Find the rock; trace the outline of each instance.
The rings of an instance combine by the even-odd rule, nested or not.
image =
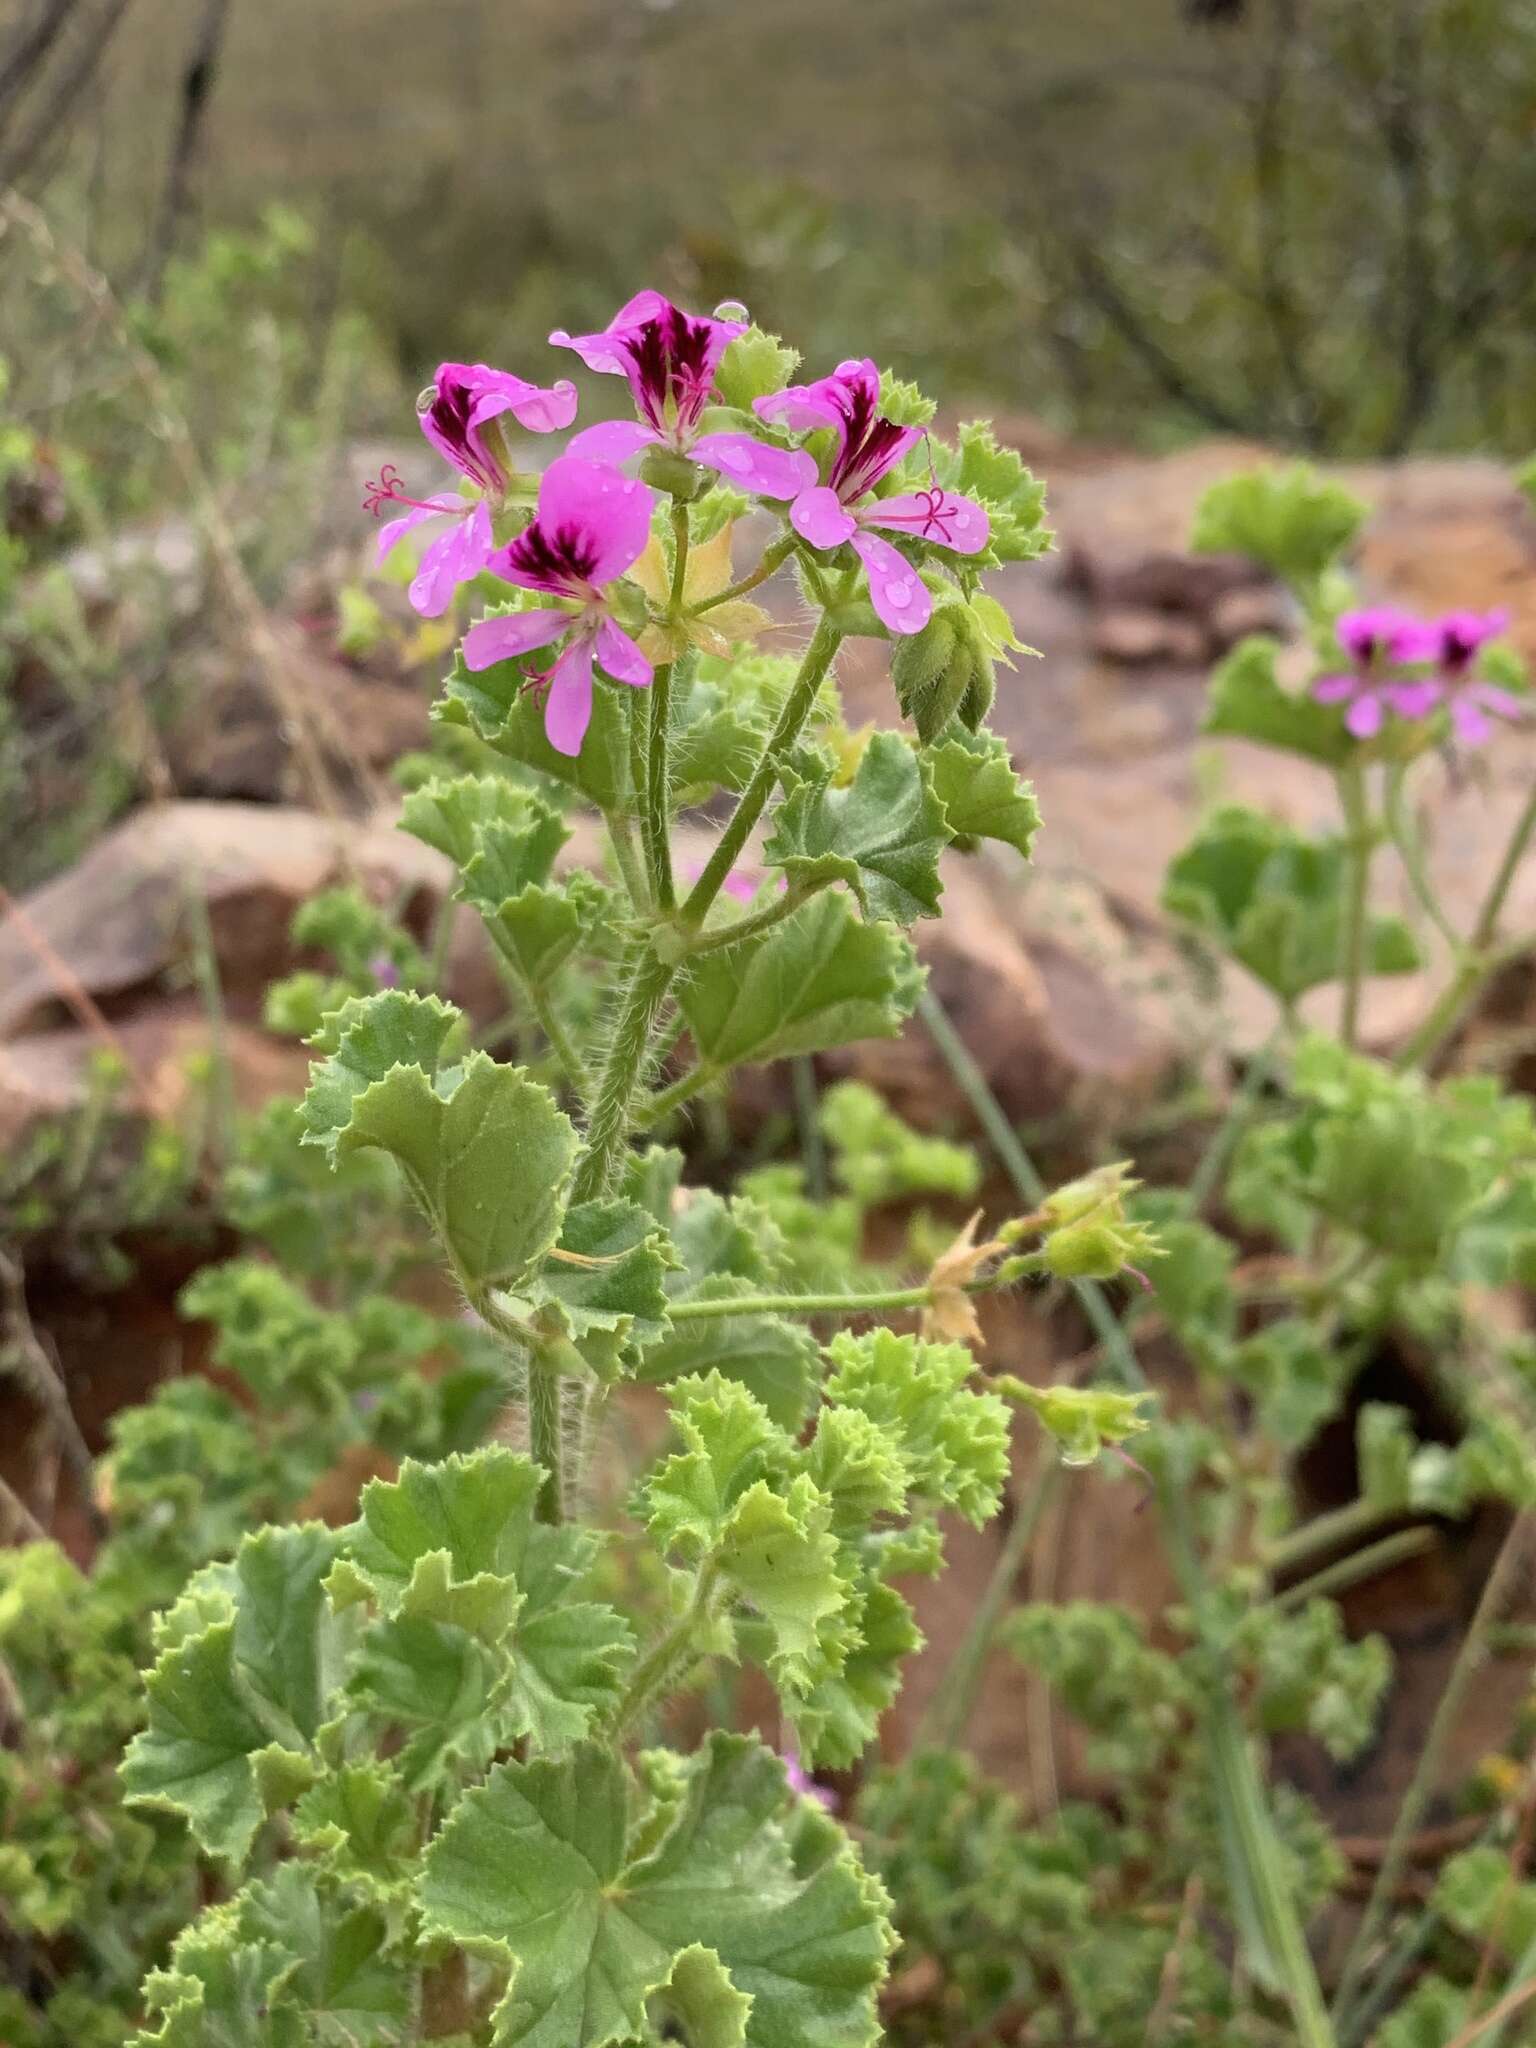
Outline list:
[[[109,833],[74,868],[30,894],[18,915],[0,924],[0,1037],[11,1037],[70,1014],[69,987],[106,1004],[154,984],[168,970],[189,963],[196,943],[188,903],[199,895],[204,903],[226,1005],[233,1016],[257,1017],[266,985],[292,963],[288,928],[296,907],[319,890],[353,875],[380,901],[439,900],[449,883],[445,859],[380,819],[354,823],[288,807],[185,801],[141,810]]]
[[[1172,612],[1122,606],[1099,614],[1091,635],[1091,649],[1101,659],[1126,666],[1142,666],[1153,662],[1194,663],[1209,651],[1210,637],[1199,619]]]
[[[29,1137],[46,1123],[79,1110],[90,1096],[92,1061],[105,1050],[118,1055],[129,1073],[121,1103],[124,1110],[174,1122],[185,1112],[194,1086],[193,1064],[217,1051],[227,1063],[233,1100],[240,1109],[255,1110],[276,1095],[302,1093],[308,1068],[307,1050],[247,1025],[229,1022],[216,1039],[202,1004],[192,995],[160,1000],[118,1024],[95,1030],[75,1025],[37,1031],[0,1046],[0,1148],[14,1159]]]
[[[58,565],[84,608],[96,613],[131,600],[151,615],[186,621],[200,609],[205,593],[207,574],[204,543],[195,522],[177,515],[147,527],[119,533],[103,543],[82,544],[64,553]]]

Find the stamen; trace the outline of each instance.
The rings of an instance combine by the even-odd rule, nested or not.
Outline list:
[[[916,493],[924,502],[924,520],[922,530],[924,538],[930,537],[936,533],[945,546],[954,546],[949,523],[954,515],[944,508],[944,492],[938,486],[935,478],[932,488]]]
[[[385,505],[401,505],[429,512],[440,512],[447,509],[415,498],[403,491],[401,474],[393,463],[384,465],[378,479],[366,481],[363,509],[377,517]]]

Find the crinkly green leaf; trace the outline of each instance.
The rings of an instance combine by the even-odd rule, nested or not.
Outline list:
[[[903,1660],[922,1646],[923,1639],[907,1601],[894,1589],[871,1575],[856,1588],[845,1619],[847,1647],[836,1667],[828,1670],[790,1704],[799,1752],[807,1762],[839,1768],[851,1767],[877,1735],[881,1715],[894,1701],[901,1687]]]
[[[716,1070],[819,1050],[863,1038],[894,1036],[913,1007],[924,979],[909,943],[889,926],[859,923],[844,897],[827,891],[761,937],[706,953],[691,965],[678,997],[702,1060]]]
[[[937,862],[948,840],[944,807],[934,795],[931,774],[924,759],[894,733],[875,733],[864,748],[851,782],[838,787],[829,781],[796,781],[775,815],[775,829],[764,850],[766,859],[782,868],[795,888],[843,881],[854,892],[866,916],[909,925],[916,917],[937,915],[941,887]]]
[[[1367,515],[1365,506],[1337,484],[1325,480],[1312,468],[1300,464],[1288,467],[1271,466],[1228,478],[1208,488],[1197,509],[1191,544],[1196,551],[1243,554],[1270,570],[1275,576],[1306,591],[1311,589],[1356,537]]]
[[[271,1746],[304,1758],[323,1718],[335,1677],[336,1639],[322,1589],[336,1539],[316,1524],[270,1528],[248,1537],[201,1602],[193,1595],[185,1631],[175,1629],[147,1681],[148,1725],[129,1748],[122,1767],[122,1784],[129,1801],[180,1813],[203,1848],[236,1861],[243,1855],[264,1813],[258,1757]]]
[[[995,1394],[974,1392],[966,1385],[975,1367],[971,1354],[963,1345],[928,1343],[883,1328],[860,1335],[841,1333],[826,1348],[832,1371],[823,1390],[828,1402],[858,1409],[889,1433],[907,1462],[915,1495],[957,1510],[978,1526],[996,1512],[1008,1469],[1008,1423],[1005,1405]]]
[[[773,1315],[753,1314],[699,1318],[675,1322],[663,1336],[646,1343],[633,1376],[643,1383],[656,1385],[715,1372],[751,1393],[778,1426],[793,1432],[805,1418],[818,1354],[816,1340],[806,1327]],[[688,1296],[692,1299],[725,1299],[755,1292],[753,1282],[722,1275],[703,1280]]]
[[[591,943],[613,900],[604,886],[589,875],[577,871],[561,885],[528,885],[517,894],[494,900],[489,896],[472,895],[496,944],[523,979],[537,988],[545,987],[576,952]],[[476,888],[483,879],[472,862],[468,883]]]
[[[981,1180],[981,1165],[973,1149],[919,1132],[900,1119],[876,1091],[857,1081],[840,1081],[826,1090],[821,1099],[819,1121],[831,1149],[836,1179],[865,1207],[915,1194],[943,1195],[961,1201],[973,1198]]]
[[[1228,806],[1208,817],[1196,838],[1169,866],[1163,890],[1163,905],[1227,953],[1283,1001],[1294,1000],[1313,988],[1340,978],[1345,968],[1344,928],[1348,856],[1342,839],[1308,840],[1275,819],[1240,806]],[[1371,975],[1412,972],[1422,963],[1412,934],[1398,918],[1371,915],[1366,927],[1364,968]]]
[[[490,743],[498,752],[576,790],[600,810],[612,813],[626,807],[631,795],[627,711],[618,689],[600,686],[594,692],[592,718],[578,755],[568,756],[551,747],[545,731],[543,708],[525,687],[529,676],[522,662],[509,660],[472,674],[459,653],[432,714],[442,723],[468,728]],[[486,616],[499,615],[493,606]]]
[[[570,1332],[578,1338],[595,1329],[627,1331],[637,1342],[646,1343],[663,1331],[667,1314],[666,1277],[680,1263],[667,1237],[648,1211],[626,1198],[582,1203],[567,1212],[559,1245],[545,1260],[531,1295],[540,1303],[557,1304]]]
[[[677,1955],[667,1984],[651,1994],[648,2009],[651,2022],[659,2039],[683,2039],[692,2048],[745,2048],[746,2027],[752,2004],[750,1995],[736,1990],[715,1951],[696,1944]]]
[[[768,1626],[772,1640],[766,1660],[778,1684],[800,1691],[841,1662],[841,1644],[827,1627],[848,1606],[850,1587],[839,1568],[839,1545],[831,1530],[831,1506],[808,1475],[800,1474],[781,1492],[760,1479],[739,1497],[711,1553],[716,1567]]]
[[[874,2001],[890,1941],[881,1895],[834,1824],[819,1814],[798,1816],[793,1844],[786,1827],[792,1807],[780,1762],[752,1739],[716,1733],[684,1764],[663,1831],[642,1857],[626,1858],[626,1822],[633,1794],[614,1752],[585,1747],[564,1763],[503,1764],[460,1802],[428,1853],[421,1898],[429,1929],[512,1962],[511,1986],[496,2016],[496,2048],[609,2048],[644,2034],[647,2001],[673,1983],[680,1956],[702,1947],[712,1952],[738,1998],[747,1998],[744,2048],[870,2048],[876,2037]]]
[[[392,1896],[407,1880],[416,1845],[417,1815],[396,1766],[373,1758],[340,1765],[316,1782],[297,1803],[293,1815],[294,1839],[338,1879],[358,1884],[378,1896]]]
[[[669,1392],[674,1421],[686,1448],[657,1465],[644,1486],[648,1526],[660,1549],[680,1548],[695,1559],[711,1549],[720,1537],[737,1502],[750,1487],[781,1466],[788,1446],[782,1431],[773,1424],[765,1408],[744,1389],[716,1373],[702,1379],[679,1381]]]
[[[407,832],[444,853],[461,872],[480,859],[489,885],[499,900],[533,884],[547,881],[560,848],[571,835],[557,812],[535,795],[500,776],[468,776],[450,779],[435,777],[408,793],[402,805],[401,824]]]
[[[1055,536],[1043,524],[1045,488],[1030,472],[1016,452],[999,444],[990,423],[978,421],[961,425],[952,457],[940,456],[940,480],[963,495],[978,499],[986,505],[991,523],[989,557],[999,563],[1032,560],[1048,550]]]
[[[490,1446],[466,1456],[455,1455],[431,1465],[407,1459],[395,1481],[373,1480],[362,1491],[360,1519],[340,1537],[340,1561],[331,1590],[339,1605],[370,1596],[386,1615],[409,1603],[413,1611],[444,1620],[458,1619],[452,1593],[479,1583],[504,1590],[505,1604],[514,1612],[521,1596],[518,1579],[533,1527],[534,1509],[544,1478],[542,1467],[504,1447]],[[513,1617],[509,1612],[504,1623],[488,1613],[484,1627],[492,1639]]]
[[[1202,731],[1213,736],[1240,738],[1299,755],[1333,768],[1349,758],[1358,745],[1345,726],[1343,709],[1285,689],[1277,676],[1278,643],[1260,635],[1244,639],[1213,671]]]
[[[925,752],[932,772],[934,792],[943,805],[951,838],[963,848],[984,837],[1012,847],[1028,860],[1041,816],[1030,784],[1015,771],[1007,744],[993,733],[974,733],[957,724]]]
[[[392,1154],[467,1286],[515,1286],[557,1240],[565,1189],[579,1148],[574,1128],[547,1091],[517,1067],[502,1066],[480,1051],[451,1069],[437,1065],[445,1042],[458,1020],[457,1013],[436,999],[391,991],[349,1004],[334,1022],[334,1051],[314,1072],[303,1106],[308,1142],[323,1145],[332,1157],[373,1146]]]
[[[823,1406],[813,1435],[805,1451],[805,1468],[831,1506],[833,1530],[844,1539],[864,1534],[882,1517],[899,1515],[905,1508],[910,1469],[893,1432],[856,1407]]]
[[[799,352],[781,342],[779,337],[753,325],[729,343],[716,370],[715,386],[724,404],[749,413],[754,400],[785,388],[800,361]]]
[[[498,1750],[517,1734],[508,1703],[510,1675],[506,1655],[460,1625],[404,1611],[372,1623],[362,1635],[348,1681],[348,1697],[357,1711],[407,1737],[396,1758],[408,1790],[412,1793],[483,1770]]]

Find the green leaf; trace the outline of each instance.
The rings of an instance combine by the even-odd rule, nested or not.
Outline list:
[[[960,425],[953,458],[939,457],[941,481],[963,495],[982,500],[988,510],[992,528],[987,558],[998,563],[1032,560],[1048,550],[1055,537],[1043,523],[1045,486],[1036,480],[1015,451],[999,444],[990,422],[978,421]]]
[[[677,1955],[667,1984],[651,1995],[650,2019],[660,2039],[684,2039],[690,2048],[744,2048],[751,1996],[734,1990],[728,1973],[713,1950],[696,1944]]]
[[[776,1425],[794,1431],[804,1422],[819,1352],[815,1339],[806,1327],[772,1315],[752,1314],[692,1319],[674,1324],[665,1335],[646,1344],[633,1375],[640,1383],[656,1385],[716,1373],[740,1386],[760,1402]],[[752,1282],[721,1275],[704,1281],[686,1298],[719,1300],[756,1292]]]
[[[934,792],[944,807],[948,829],[955,842],[962,845],[985,837],[1013,847],[1022,857],[1029,859],[1040,816],[1031,784],[1015,772],[1007,744],[993,733],[971,733],[961,726],[952,726],[940,741],[925,751],[932,772]]]
[[[944,807],[935,797],[926,762],[895,733],[875,733],[864,748],[851,784],[836,788],[828,782],[790,781],[788,795],[775,814],[775,831],[764,848],[765,859],[783,868],[794,888],[844,881],[855,894],[866,917],[908,924],[920,916],[937,916],[941,887],[937,861],[948,840]]]
[[[785,388],[800,361],[799,351],[783,344],[779,337],[753,325],[728,345],[716,370],[715,386],[723,403],[743,412],[750,412],[754,400]]]
[[[432,778],[404,798],[401,815],[402,829],[444,853],[461,872],[478,862],[498,900],[549,878],[556,856],[571,835],[558,813],[536,796],[499,776],[467,776],[453,779]]]
[[[823,1392],[832,1404],[856,1408],[889,1434],[907,1462],[913,1491],[921,1498],[955,1509],[978,1526],[996,1512],[1008,1469],[1008,1424],[1006,1407],[996,1394],[972,1392],[967,1386],[975,1361],[963,1345],[927,1343],[882,1328],[862,1335],[839,1334],[826,1349],[833,1370]]]
[[[498,752],[576,790],[602,812],[622,811],[631,799],[627,712],[619,687],[600,683],[595,687],[592,719],[578,754],[570,757],[555,750],[546,739],[543,710],[526,688],[528,673],[522,662],[508,660],[473,674],[464,666],[462,653],[456,655],[443,695],[432,711],[440,722],[473,730]],[[514,606],[492,607],[486,616],[496,616]]]
[[[508,1707],[510,1672],[507,1659],[465,1628],[417,1614],[400,1613],[372,1624],[363,1634],[348,1683],[349,1697],[359,1710],[408,1736],[397,1760],[409,1793],[480,1772],[517,1732]]]
[[[752,1486],[780,1467],[789,1448],[782,1431],[775,1427],[763,1406],[741,1387],[716,1374],[703,1379],[679,1381],[669,1392],[674,1423],[687,1449],[667,1458],[653,1470],[644,1487],[648,1527],[659,1549],[681,1548],[696,1559],[716,1545],[738,1500]]]
[[[315,1856],[339,1879],[358,1884],[382,1898],[394,1895],[407,1881],[416,1846],[417,1817],[398,1770],[388,1762],[372,1759],[340,1766],[309,1789],[293,1809],[294,1840]]]
[[[827,892],[761,937],[708,953],[693,963],[678,997],[702,1060],[714,1071],[824,1049],[863,1038],[895,1036],[915,1003],[924,978],[909,944],[887,925],[860,925],[843,896]]]
[[[387,1615],[407,1606],[412,1612],[451,1622],[460,1617],[453,1593],[478,1584],[504,1589],[505,1618],[490,1612],[484,1626],[491,1641],[513,1619],[521,1597],[517,1582],[534,1524],[534,1509],[545,1475],[533,1461],[498,1445],[465,1456],[454,1455],[433,1466],[407,1459],[396,1481],[370,1480],[361,1497],[361,1519],[341,1534],[341,1561],[333,1577],[332,1593],[339,1606],[371,1596]]]
[[[1209,735],[1245,739],[1335,767],[1349,758],[1359,747],[1345,726],[1343,707],[1318,703],[1309,696],[1292,694],[1282,687],[1276,673],[1278,642],[1254,635],[1241,642],[1213,671],[1202,731]]]
[[[330,1531],[308,1524],[264,1530],[243,1540],[234,1562],[180,1608],[190,1620],[218,1611],[222,1618],[182,1633],[175,1627],[147,1681],[148,1725],[131,1744],[122,1766],[122,1785],[129,1802],[180,1813],[203,1849],[236,1861],[243,1856],[264,1813],[257,1758],[272,1745],[303,1757],[320,1725],[333,1679],[334,1634],[321,1589],[336,1543]]]
[[[1357,536],[1366,516],[1366,507],[1338,485],[1325,480],[1304,464],[1286,468],[1270,467],[1225,479],[1208,489],[1197,510],[1191,544],[1196,551],[1244,554],[1270,570],[1275,576],[1305,590],[1315,584]]]
[[[1163,890],[1164,907],[1200,931],[1282,1000],[1294,1000],[1313,988],[1340,978],[1344,971],[1344,932],[1348,855],[1342,839],[1307,840],[1278,821],[1240,806],[1222,807],[1204,822],[1195,841],[1170,864]],[[1374,916],[1368,920],[1364,965],[1370,975],[1412,972],[1422,963],[1412,934],[1400,919]]]
[[[879,1517],[899,1515],[905,1509],[910,1468],[892,1433],[858,1408],[829,1406],[821,1409],[813,1437],[805,1452],[806,1469],[831,1506],[833,1530],[844,1539],[866,1532]]]
[[[347,1005],[336,1020],[333,1055],[314,1071],[302,1108],[309,1143],[323,1145],[333,1159],[359,1148],[378,1147],[394,1156],[467,1287],[514,1287],[557,1241],[565,1192],[579,1147],[575,1131],[548,1091],[516,1067],[503,1066],[477,1051],[457,1067],[439,1070],[438,1057],[458,1014],[437,1000],[391,991]]]
[[[831,1507],[812,1480],[802,1473],[781,1493],[761,1479],[739,1497],[712,1552],[716,1566],[766,1623],[772,1637],[767,1662],[776,1681],[792,1690],[804,1690],[840,1662],[839,1645],[826,1627],[847,1608],[851,1587],[838,1570],[839,1546],[831,1531]]]
[[[874,1089],[856,1081],[841,1081],[827,1089],[820,1100],[819,1121],[832,1151],[836,1180],[865,1207],[911,1195],[934,1194],[968,1202],[976,1193],[981,1181],[981,1165],[973,1149],[918,1132],[900,1118]]]
[[[922,1647],[923,1639],[908,1602],[893,1588],[870,1576],[856,1591],[846,1624],[849,1646],[836,1669],[827,1672],[790,1705],[800,1756],[809,1763],[849,1769],[877,1736],[880,1717],[901,1691],[903,1659]]]
[[[609,892],[591,876],[576,872],[561,886],[529,885],[517,894],[497,899],[481,895],[482,877],[477,860],[466,875],[466,894],[475,902],[502,951],[528,983],[537,988],[545,987],[577,951],[589,943],[613,900]]]
[[[744,2048],[871,2048],[877,2037],[874,2000],[891,1940],[879,1891],[836,1826],[817,1812],[797,1815],[793,1844],[786,1825],[792,1810],[781,1763],[754,1740],[716,1732],[678,1768],[682,1784],[659,1838],[642,1857],[626,1857],[626,1817],[632,1798],[620,1759],[610,1751],[583,1746],[565,1763],[503,1764],[460,1802],[428,1852],[421,1896],[429,1930],[513,1961],[512,1983],[496,2017],[496,2048],[606,2048],[644,2034],[647,2000],[672,1984],[680,1956],[702,1947],[713,1953],[738,1998],[748,1998]]]
[[[567,1212],[558,1249],[545,1260],[532,1296],[537,1302],[558,1304],[569,1332],[578,1338],[596,1329],[621,1331],[643,1344],[662,1334],[667,1316],[666,1276],[680,1264],[667,1236],[648,1211],[628,1199],[610,1199],[583,1203]]]

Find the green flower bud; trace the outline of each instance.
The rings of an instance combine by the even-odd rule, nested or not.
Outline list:
[[[981,624],[963,601],[941,602],[922,631],[899,639],[893,652],[892,672],[901,709],[913,722],[922,741],[931,744],[956,717],[974,730],[991,706],[995,688],[992,659]]]
[[[698,497],[713,480],[712,475],[674,450],[663,447],[651,447],[640,463],[639,475],[644,482],[682,502],[689,502]]]
[[[1034,1387],[1010,1375],[996,1375],[989,1383],[994,1390],[1034,1411],[1043,1428],[1056,1440],[1063,1465],[1081,1467],[1093,1464],[1106,1445],[1113,1446],[1149,1428],[1149,1420],[1140,1410],[1148,1395],[1061,1386]]]

